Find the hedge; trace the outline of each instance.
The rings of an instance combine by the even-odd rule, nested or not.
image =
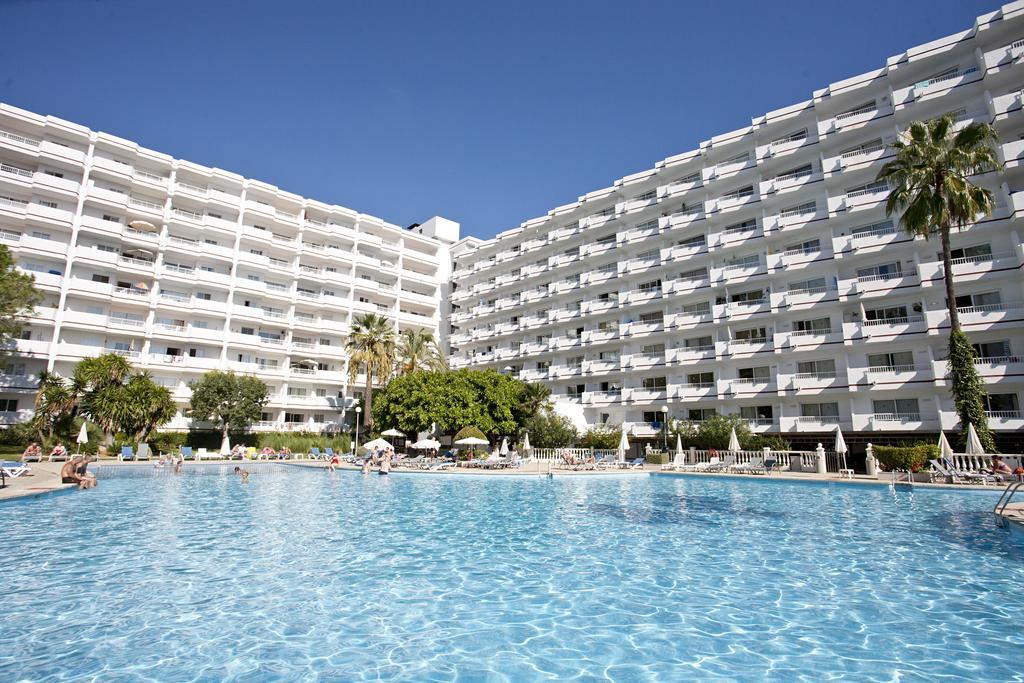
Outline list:
[[[873,447],[873,452],[876,458],[886,471],[897,469],[915,472],[923,468],[929,460],[939,458],[940,452],[937,444],[922,443],[902,446],[885,446],[879,445]]]
[[[340,453],[347,452],[351,447],[351,437],[346,434],[328,436],[313,432],[249,432],[228,435],[232,446],[239,444],[260,449],[269,446],[277,450],[287,445],[294,453],[308,453],[312,447],[324,448],[329,447]],[[153,453],[177,452],[181,446],[219,450],[222,439],[221,432],[214,430],[194,430],[159,432],[152,435],[148,442]],[[109,451],[112,456],[119,453],[123,445],[138,446],[124,440],[122,434],[120,439],[115,439],[115,444]]]

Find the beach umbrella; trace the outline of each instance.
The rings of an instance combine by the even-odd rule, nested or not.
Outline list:
[[[627,436],[626,430],[624,428],[621,433],[621,436],[618,449],[618,459],[621,463],[625,461],[626,453],[630,447]]]
[[[404,437],[406,434],[396,429],[392,428],[382,432],[381,433],[383,436]]]
[[[84,419],[80,429],[76,441],[79,446],[76,450],[76,455],[80,450],[80,445],[88,442],[88,439],[86,423]]]
[[[965,453],[971,455],[984,455],[985,452],[973,424],[969,423],[968,426],[967,442],[966,444]]]
[[[391,443],[381,438],[378,438],[365,443],[361,446],[368,451],[375,448],[381,450],[392,447]]]
[[[948,460],[951,462],[954,455],[953,449],[946,438],[943,432],[940,431],[940,434],[938,442],[938,446],[940,450],[940,454],[943,460]]]
[[[414,443],[411,447],[417,449],[436,449],[440,448],[440,442],[436,440],[427,438],[420,440]]]
[[[499,451],[499,455],[503,456],[507,456],[509,453],[508,442],[507,438],[503,438],[501,446]]]
[[[731,430],[730,435],[727,451],[740,451],[741,449],[736,432],[734,426]]]
[[[460,439],[454,442],[454,443],[458,445],[478,446],[485,446],[490,444],[486,439],[481,439],[477,437],[465,437],[467,438]]]
[[[524,451],[528,451],[532,450],[532,448],[529,441],[529,437],[528,433],[526,433],[524,439],[523,445]]]
[[[837,454],[842,458],[843,469],[847,469],[846,464],[846,456],[848,449],[842,434],[841,428],[837,427],[834,449]]]
[[[226,433],[223,438],[220,450],[220,455],[226,456],[231,454],[231,446],[229,437]]]
[[[680,463],[684,462],[684,455],[681,443],[681,435],[677,433],[677,437],[675,453],[675,459],[676,463]]]

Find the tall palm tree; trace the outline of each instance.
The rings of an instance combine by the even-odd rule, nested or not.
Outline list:
[[[128,408],[119,401],[119,390],[133,373],[132,365],[123,357],[113,352],[96,357],[84,359],[76,365],[72,378],[72,389],[82,410],[104,431],[104,443],[108,445],[112,444],[115,431],[123,412]]]
[[[537,383],[526,383],[523,390],[522,405],[522,412],[528,418],[540,413],[544,408],[548,406],[551,394],[550,388],[543,384]]]
[[[424,369],[435,371],[448,370],[447,363],[442,352],[431,333],[423,330],[405,330],[400,334],[397,355],[398,371],[403,375]]]
[[[55,425],[61,418],[71,415],[76,405],[76,398],[72,390],[61,376],[45,370],[39,373],[39,385],[35,399],[33,422],[41,442],[44,437],[52,438]]]
[[[950,323],[949,357],[954,400],[963,425],[973,423],[986,449],[994,448],[982,399],[985,390],[974,366],[974,352],[960,326],[953,279],[950,233],[953,227],[960,229],[993,211],[993,193],[974,184],[971,177],[999,169],[999,164],[993,145],[999,141],[994,130],[988,123],[972,123],[958,131],[954,130],[952,116],[946,115],[926,122],[914,122],[894,145],[895,158],[884,165],[876,179],[887,182],[891,189],[886,202],[886,215],[902,212],[898,223],[906,232],[928,238],[937,233],[941,241],[946,301]]]
[[[349,358],[349,382],[354,383],[360,369],[364,370],[366,379],[363,418],[364,426],[368,429],[373,426],[372,407],[372,390],[374,376],[383,381],[389,378],[395,364],[395,333],[391,322],[385,317],[370,313],[362,315],[354,321],[346,345]]]

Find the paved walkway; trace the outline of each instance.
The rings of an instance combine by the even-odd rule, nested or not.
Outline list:
[[[46,494],[57,490],[77,488],[75,484],[62,484],[60,480],[60,471],[64,463],[60,462],[29,463],[30,473],[14,478],[7,477],[7,486],[0,489],[0,501]]]

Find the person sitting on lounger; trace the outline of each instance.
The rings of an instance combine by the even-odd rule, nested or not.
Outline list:
[[[998,456],[993,456],[991,462],[991,473],[994,475],[1011,475],[1013,470]]]
[[[229,457],[231,459],[235,459],[239,460],[243,459],[245,452],[245,447],[240,444],[236,444],[231,450]]]
[[[292,455],[292,451],[287,446],[283,446],[278,453],[278,457],[281,459],[289,459]]]
[[[31,442],[26,448],[23,453],[22,460],[27,461],[28,459],[41,460],[41,449],[37,442]]]
[[[242,481],[245,485],[248,483],[249,475],[248,471],[240,467],[235,466],[234,470],[234,474],[242,476]]]
[[[262,449],[261,454],[262,455],[268,458],[277,456],[277,451],[269,446],[267,446]]]
[[[51,451],[50,456],[51,459],[56,457],[61,458],[66,457],[67,453],[66,449],[62,443],[58,442]]]
[[[89,488],[95,484],[95,479],[79,474],[79,469],[82,464],[82,458],[76,456],[64,464],[61,470],[61,482],[67,484],[77,484],[80,489],[84,489]]]

